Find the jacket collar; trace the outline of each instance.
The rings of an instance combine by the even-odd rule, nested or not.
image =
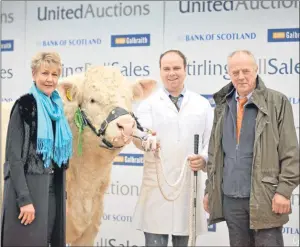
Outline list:
[[[256,87],[253,92],[251,98],[252,101],[259,109],[260,110],[266,114],[268,114],[266,101],[267,99],[267,89],[261,78],[257,75],[256,83]],[[220,90],[213,95],[216,105],[220,105],[225,103],[226,101],[226,97],[233,93],[234,89],[232,82],[230,82]]]

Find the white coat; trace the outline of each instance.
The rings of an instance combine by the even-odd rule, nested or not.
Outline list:
[[[163,169],[167,179],[170,183],[174,183],[178,178],[185,158],[189,155],[194,154],[194,135],[199,133],[199,153],[207,160],[208,145],[213,121],[213,111],[208,100],[196,93],[186,90],[179,112],[164,90],[160,89],[141,104],[137,110],[137,117],[143,127],[146,127],[157,132],[157,136],[160,141]],[[178,198],[174,201],[169,201],[164,198],[158,186],[155,162],[156,160],[152,152],[145,152],[144,157],[144,170],[141,191],[135,210],[133,220],[133,224],[136,229],[151,233],[159,234],[188,235],[190,193],[191,179],[193,179],[193,173],[189,172],[182,192]],[[206,214],[203,207],[204,186],[207,174],[199,170],[198,175],[196,235],[207,232],[207,223]]]

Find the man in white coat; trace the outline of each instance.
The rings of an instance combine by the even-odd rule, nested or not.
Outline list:
[[[134,141],[137,147],[145,150],[144,161],[144,171],[141,191],[134,215],[133,223],[137,229],[145,232],[145,246],[167,246],[169,235],[172,235],[173,246],[187,246],[189,238],[189,226],[191,187],[193,180],[193,171],[198,171],[198,178],[196,236],[207,231],[207,221],[202,202],[204,185],[206,177],[205,172],[209,140],[213,121],[213,112],[208,100],[196,93],[189,91],[184,84],[186,76],[186,68],[187,62],[185,56],[179,50],[169,50],[162,54],[159,61],[161,78],[164,86],[142,103],[137,110],[136,114],[142,126],[150,129],[156,132],[156,136],[148,138],[142,147],[139,141]],[[199,134],[199,155],[194,154],[194,134]],[[188,158],[189,166],[185,165]],[[167,192],[172,186],[173,190]],[[156,175],[160,169],[160,175]],[[158,152],[158,141],[160,147]]]

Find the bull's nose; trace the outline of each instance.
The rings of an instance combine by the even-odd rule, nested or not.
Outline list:
[[[135,123],[134,119],[130,116],[122,116],[118,119],[117,124],[118,128],[122,130],[123,133],[127,136],[131,136],[133,132],[134,126],[135,128]]]

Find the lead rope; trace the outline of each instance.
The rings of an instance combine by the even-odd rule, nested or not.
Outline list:
[[[182,166],[180,174],[177,180],[172,184],[167,180],[165,175],[163,169],[161,154],[160,149],[156,158],[157,160],[156,165],[156,169],[157,177],[159,188],[164,198],[169,201],[174,201],[178,198],[182,191],[189,166],[189,162],[187,158],[186,157]],[[188,227],[189,237],[188,246],[195,246],[196,235],[195,228],[195,220],[196,220],[193,214],[194,206],[194,191],[195,185],[192,178],[193,172],[193,171],[190,172],[191,176],[190,198],[189,213],[189,220]],[[166,193],[163,188],[166,183],[168,185],[166,186],[172,190],[170,193]],[[142,145],[143,147],[143,143],[142,141]]]

